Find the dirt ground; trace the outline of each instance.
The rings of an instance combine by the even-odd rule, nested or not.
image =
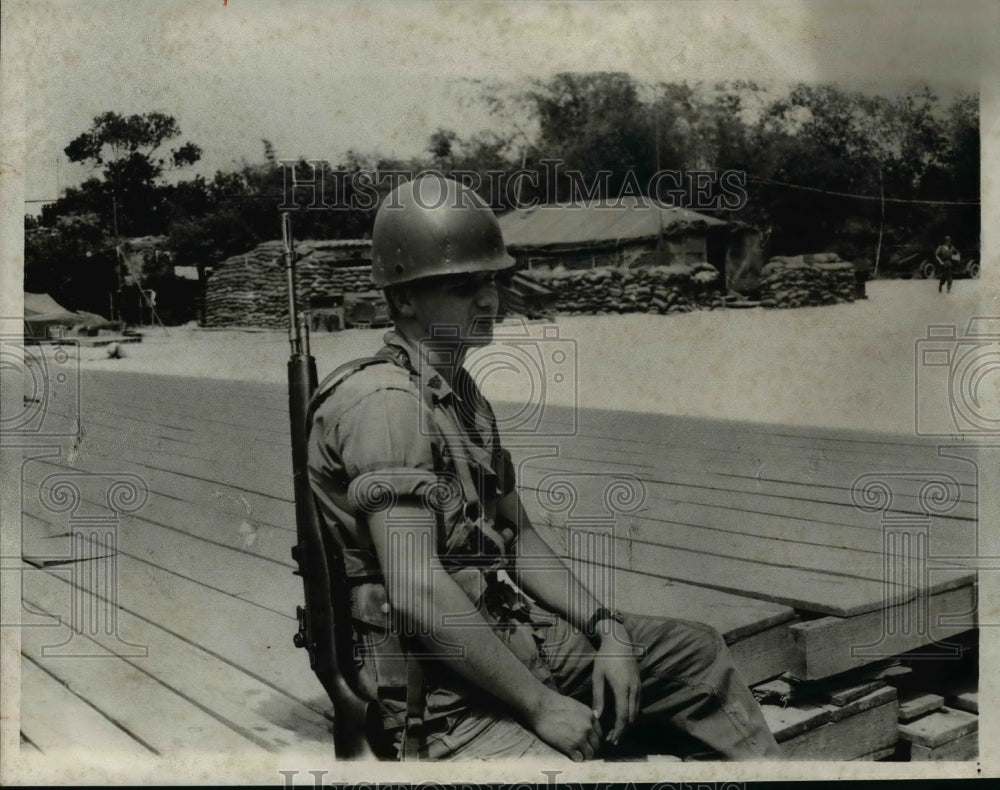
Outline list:
[[[527,399],[588,408],[606,408],[709,418],[913,434],[916,410],[948,396],[918,362],[918,344],[932,325],[956,325],[956,336],[961,339],[971,316],[1000,315],[999,306],[983,281],[959,280],[950,294],[939,294],[934,281],[880,281],[868,283],[869,299],[849,304],[787,310],[719,310],[667,316],[641,314],[558,318],[556,324],[504,322],[497,329],[498,343],[473,355],[467,364],[492,400],[517,406]],[[125,359],[106,359],[100,349],[83,350],[85,368],[257,381],[283,382],[289,349],[286,333],[231,330],[211,331],[188,326],[168,329],[146,328],[143,343],[124,346]],[[312,334],[312,347],[321,376],[342,362],[377,350],[385,330],[374,329]],[[980,380],[979,396],[1000,404],[1000,378],[995,369]]]

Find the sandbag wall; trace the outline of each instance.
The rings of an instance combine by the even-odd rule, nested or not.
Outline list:
[[[719,271],[708,263],[648,266],[631,268],[619,266],[581,270],[568,270],[563,267],[533,269],[526,274],[552,290],[556,295],[555,308],[559,314],[569,315],[641,312],[664,314],[714,308],[723,306],[719,284]]]
[[[205,326],[216,327],[234,326],[278,329],[287,328],[288,300],[282,243],[274,241],[264,243],[247,253],[229,259],[219,266],[208,280],[205,297]],[[368,257],[370,248],[366,242],[305,242],[296,246],[296,268],[297,306],[303,310],[309,309],[311,296],[338,293],[354,293],[371,291],[370,265],[347,265],[350,261]]]
[[[840,260],[834,253],[822,253],[815,255],[776,257],[762,268],[760,284],[760,303],[763,307],[782,308],[823,305],[854,301],[856,279],[854,265]]]

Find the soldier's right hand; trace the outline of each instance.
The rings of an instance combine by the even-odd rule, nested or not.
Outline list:
[[[576,761],[593,759],[601,743],[601,727],[592,709],[576,700],[548,689],[534,707],[529,723],[533,731],[544,741]]]

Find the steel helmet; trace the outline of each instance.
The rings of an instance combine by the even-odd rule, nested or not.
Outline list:
[[[499,224],[492,210],[472,189],[444,176],[427,174],[400,185],[386,197],[376,216],[372,240],[372,281],[375,286],[383,287],[433,276],[500,270],[512,267],[515,261],[506,251]]]

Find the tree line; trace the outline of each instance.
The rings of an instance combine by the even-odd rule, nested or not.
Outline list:
[[[947,233],[968,256],[979,244],[979,107],[977,94],[958,95],[945,104],[925,85],[892,95],[876,95],[827,84],[799,84],[779,93],[743,79],[717,84],[643,83],[624,73],[563,73],[522,84],[468,82],[468,100],[487,109],[496,120],[495,130],[467,135],[443,125],[429,136],[424,153],[407,161],[353,148],[330,166],[346,174],[434,169],[447,174],[520,174],[518,191],[481,190],[499,212],[530,201],[564,201],[581,195],[606,197],[647,191],[659,172],[739,173],[746,199],[739,205],[712,199],[721,179],[704,180],[701,211],[760,228],[770,255],[832,250],[849,259],[882,257],[885,262],[906,245],[932,245]],[[210,266],[278,235],[278,207],[285,199],[286,166],[266,139],[259,161],[167,183],[168,171],[194,167],[203,153],[196,143],[184,141],[175,118],[159,113],[125,116],[108,111],[64,148],[68,160],[92,166],[95,174],[43,207],[39,217],[26,216],[25,289],[47,291],[70,307],[107,313],[109,290],[117,289],[114,244],[120,237],[166,236],[172,255],[155,261],[146,272],[146,285],[171,294],[173,265]],[[298,212],[294,224],[298,238],[358,238],[369,234],[375,209],[357,206],[348,210]],[[180,322],[194,317],[190,299],[178,291],[177,304],[164,304],[169,319]],[[295,166],[302,180],[312,179],[313,169],[301,158]],[[350,194],[339,194],[338,201],[350,205]]]

